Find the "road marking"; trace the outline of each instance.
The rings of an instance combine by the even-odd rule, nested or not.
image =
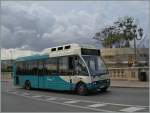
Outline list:
[[[37,97],[35,98],[43,97],[40,95],[36,95],[31,97]]]
[[[124,109],[118,110],[120,111],[129,112],[133,112],[144,109],[146,108],[138,107],[129,107]]]
[[[24,95],[30,95],[30,93],[24,93]]]
[[[56,98],[55,97],[51,97],[51,98],[46,99],[47,101],[52,100],[56,100]]]
[[[90,105],[87,106],[91,107],[100,107],[108,105],[106,104],[94,104]]]
[[[58,104],[62,104],[63,105],[75,107],[82,108],[86,109],[86,108],[91,110],[100,111],[110,112],[113,110],[105,110],[102,108],[97,108],[102,106],[106,106],[109,104],[107,103],[95,101],[91,101],[85,100],[74,99],[64,98],[45,95],[38,95],[31,93],[27,92],[23,92],[24,95],[20,94],[20,93],[17,92],[19,91],[8,91],[8,93],[11,93],[16,95],[25,97],[37,100],[41,100],[41,101],[54,103]],[[146,109],[148,106],[131,105],[118,104],[112,103],[110,103],[112,104],[108,103],[111,105],[124,106],[125,109],[116,110],[119,111],[133,112],[136,111]],[[81,106],[77,105],[70,104],[72,103],[76,103],[78,102],[87,102],[86,104]],[[60,102],[58,101],[62,99],[66,100],[64,101],[66,102]],[[46,97],[45,99],[41,98],[32,98],[35,97]],[[25,95],[26,94],[29,93],[29,97],[28,95]],[[15,92],[17,93],[14,93]]]
[[[15,94],[19,93],[16,91],[14,92],[10,92],[14,94]]]
[[[73,100],[71,101],[70,101],[63,102],[69,104],[80,102],[79,100]]]
[[[36,100],[44,102],[48,102],[56,104],[68,106],[73,107],[85,109],[87,110],[88,108],[90,110],[103,112],[106,111],[104,112],[109,112],[111,111],[99,109],[86,107],[82,106],[75,105],[62,103],[55,101],[48,100],[44,100],[39,98],[33,98],[29,96],[23,96],[24,97]],[[16,95],[20,96],[22,95],[17,94]]]

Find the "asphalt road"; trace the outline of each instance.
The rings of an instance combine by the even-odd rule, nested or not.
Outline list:
[[[109,111],[113,111],[140,112],[147,112],[150,110],[148,109],[149,103],[149,93],[148,88],[122,88],[112,87],[107,91],[109,92],[103,93],[91,94],[87,96],[79,96],[79,95],[68,92],[53,91],[47,90],[42,90],[36,89],[28,91],[29,90],[25,90],[22,88],[12,86],[12,82],[2,82],[1,87],[1,97],[2,101],[1,108],[2,112],[90,112]]]

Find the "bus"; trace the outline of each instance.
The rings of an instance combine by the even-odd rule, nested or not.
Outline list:
[[[29,56],[17,58],[14,63],[13,66],[13,71],[14,85],[17,85],[23,87],[28,90],[32,88],[48,89],[53,90],[74,91],[75,91],[80,95],[85,95],[89,93],[87,92],[94,91],[107,91],[110,85],[110,79],[109,75],[108,70],[101,56],[100,51],[101,50],[92,47],[88,47],[79,45],[80,44],[72,43],[74,44],[69,44],[61,46],[49,48],[45,50],[46,51],[42,54]]]

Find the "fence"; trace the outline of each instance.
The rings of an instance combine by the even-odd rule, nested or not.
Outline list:
[[[140,80],[140,76],[145,76],[145,79],[148,80],[149,78],[149,67],[129,67],[127,68],[109,68],[108,71],[109,69],[110,78],[113,80]],[[141,75],[141,73],[145,73],[145,75]]]
[[[5,80],[13,78],[12,77],[12,72],[1,72],[1,80]]]

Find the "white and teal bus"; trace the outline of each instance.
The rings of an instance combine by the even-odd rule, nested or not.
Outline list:
[[[83,95],[87,94],[90,91],[96,91],[100,90],[102,91],[106,91],[110,85],[110,80],[109,76],[108,71],[100,54],[100,50],[94,48],[81,46],[78,44],[67,44],[69,45],[65,45],[46,49],[44,54],[42,55],[36,55],[24,57],[17,58],[13,66],[13,70],[14,84],[23,87],[28,90],[32,88],[48,89],[57,90],[68,90],[76,91],[78,94]]]

